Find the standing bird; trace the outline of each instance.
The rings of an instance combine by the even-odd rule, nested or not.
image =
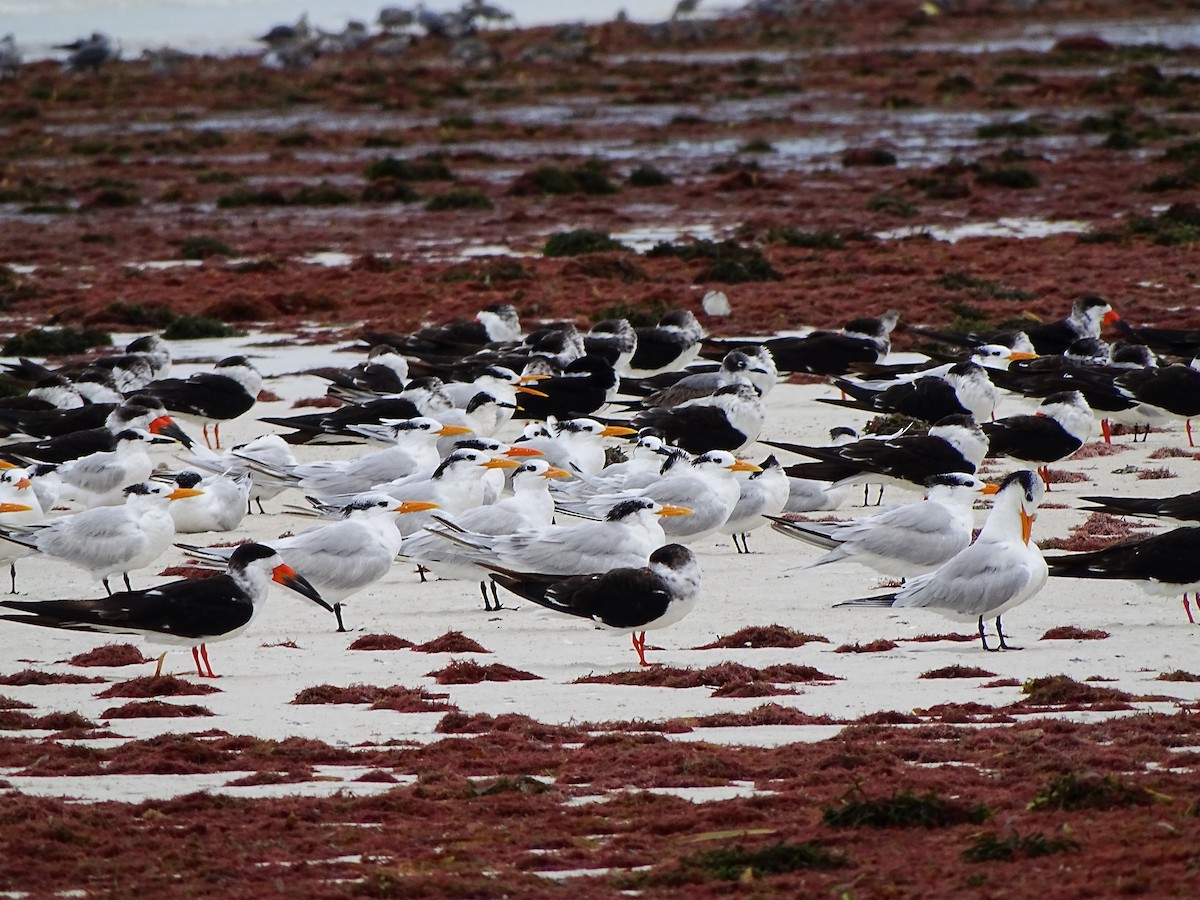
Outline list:
[[[834,606],[869,606],[899,608],[928,608],[954,619],[976,622],[983,647],[987,651],[1019,648],[1006,644],[1000,616],[1039,593],[1048,579],[1047,563],[1037,546],[1031,543],[1031,527],[1045,490],[1036,474],[1029,470],[1020,470],[1009,475],[1001,484],[993,508],[976,541],[933,572],[912,578],[900,591],[880,596],[849,600]],[[984,618],[994,618],[999,645],[993,649],[987,642]]]
[[[402,543],[402,536],[395,523],[395,514],[404,514],[435,509],[436,504],[410,501],[400,503],[377,492],[358,495],[341,509],[342,520],[310,528],[295,535],[263,543],[278,553],[283,560],[317,589],[325,599],[332,601],[340,632],[345,630],[340,613],[345,599],[377,582],[389,572]],[[212,547],[178,544],[179,548],[201,560],[222,563],[232,559],[238,548]]]
[[[1200,526],[1179,528],[1140,539],[1119,543],[1101,550],[1051,557],[1046,560],[1052,576],[1101,579],[1118,579],[1138,582],[1148,593],[1161,596],[1182,596],[1183,605],[1190,623],[1196,624],[1187,595],[1200,592]],[[1200,609],[1200,595],[1196,603]]]
[[[333,608],[326,603],[309,583],[283,562],[275,551],[260,544],[249,543],[238,546],[231,555],[224,575],[171,582],[148,590],[121,592],[100,600],[1,601],[2,605],[26,614],[3,616],[6,620],[68,630],[141,635],[149,642],[190,646],[200,677],[216,677],[208,660],[206,643],[234,638],[245,631],[262,608],[271,582],[279,583],[332,612]],[[155,676],[160,675],[166,651],[158,657]]]
[[[235,446],[218,455],[207,449],[201,450],[198,445],[191,448],[194,456],[190,464],[195,467],[214,474],[224,474],[236,477],[250,472],[250,466],[256,463],[276,469],[286,469],[298,462],[288,444],[277,434],[265,434],[249,442]],[[261,501],[273,498],[286,488],[281,484],[263,484],[261,479],[253,479],[246,512],[250,513],[250,502],[256,503],[261,514],[266,514]]]
[[[633,646],[643,667],[650,665],[645,658],[645,631],[664,628],[680,620],[695,608],[701,588],[701,569],[693,553],[681,544],[668,544],[651,553],[647,566],[612,569],[602,573],[567,577],[522,573],[490,566],[493,580],[519,596],[552,610],[592,620],[605,628],[631,634]]]
[[[202,432],[209,447],[208,426],[213,424],[215,448],[220,448],[219,426],[221,422],[234,419],[248,412],[255,404],[262,387],[262,377],[255,366],[244,356],[232,356],[219,361],[212,372],[197,373],[186,379],[170,378],[150,382],[141,391],[161,400],[164,406],[181,417],[194,419],[202,424]]]
[[[988,456],[1008,456],[1028,462],[1041,463],[1037,470],[1048,490],[1050,485],[1048,464],[1062,459],[1079,449],[1091,433],[1094,423],[1094,416],[1081,392],[1072,390],[1051,394],[1043,400],[1035,414],[1010,416],[991,422],[986,422],[981,426],[989,441]]]
[[[131,590],[128,572],[152,565],[168,547],[175,532],[174,523],[167,507],[168,502],[197,495],[199,491],[149,482],[142,482],[125,487],[126,500],[123,506],[99,507],[14,531],[0,531],[1,539],[27,548],[23,557],[37,553],[75,565],[101,581],[110,595],[109,576],[123,573],[126,588]]]
[[[977,495],[997,493],[998,487],[962,473],[949,473],[930,478],[924,501],[890,508],[873,515],[847,522],[829,523],[807,523],[775,518],[773,528],[782,534],[830,551],[805,568],[810,568],[845,560],[858,562],[886,575],[909,577],[934,571],[970,545],[973,523],[972,508]]]
[[[773,454],[764,459],[759,472],[737,472],[740,495],[736,505],[719,531],[732,537],[735,548],[740,553],[749,553],[747,538],[749,532],[767,524],[771,517],[780,515],[791,494],[789,480],[777,458]],[[740,534],[741,546],[737,545]]]

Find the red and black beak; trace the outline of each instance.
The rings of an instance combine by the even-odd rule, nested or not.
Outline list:
[[[326,602],[312,584],[287,564],[281,564],[272,569],[272,580],[302,595],[330,612],[335,612],[334,608]]]
[[[194,442],[169,415],[163,415],[153,420],[149,425],[148,429],[152,434],[170,438],[182,444],[186,448],[190,449]]]

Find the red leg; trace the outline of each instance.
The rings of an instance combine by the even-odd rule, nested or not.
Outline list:
[[[192,651],[193,657],[200,677],[205,677],[201,665],[199,653],[199,649],[197,646],[193,646]]]
[[[1185,428],[1188,438],[1189,442],[1189,446],[1195,447],[1191,429],[1190,418],[1186,420]]]
[[[213,671],[208,658],[206,644],[201,644],[199,648],[200,649],[200,653],[207,671],[206,673],[201,673],[201,677],[205,677],[214,678],[219,677]]]
[[[1187,592],[1183,596],[1183,602],[1184,608],[1190,623],[1192,624],[1196,624],[1189,602]],[[1198,594],[1197,603],[1198,608],[1200,608],[1200,595]]]
[[[206,442],[206,446],[210,449],[212,449],[212,444],[209,438],[208,433],[208,423],[204,423],[202,426],[202,434]]]
[[[641,667],[646,667],[650,665],[646,660],[644,655],[645,643],[645,633],[644,631],[639,634],[635,632],[631,634],[634,649],[638,654]]]
[[[1109,421],[1106,417],[1101,420],[1101,428],[1105,443],[1111,444],[1111,431]]]
[[[1049,477],[1049,466],[1041,466],[1036,470],[1043,481],[1047,492],[1051,491],[1051,483]]]
[[[220,423],[216,422],[214,425],[214,429],[215,449],[220,449],[220,440],[219,431]]]

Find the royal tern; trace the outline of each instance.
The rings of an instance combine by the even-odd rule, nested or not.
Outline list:
[[[1048,580],[1048,566],[1039,549],[1030,541],[1031,529],[1044,489],[1036,474],[1029,470],[1019,470],[1009,475],[1000,485],[993,507],[977,539],[935,571],[912,578],[901,590],[891,594],[847,601],[834,606],[880,606],[896,608],[927,608],[957,620],[976,621],[984,650],[1018,649],[1007,644],[1002,630],[1001,615],[1037,594]],[[987,646],[985,618],[994,618],[999,644],[996,648]]]
[[[830,551],[805,567],[810,568],[845,560],[857,562],[884,574],[906,578],[934,571],[970,545],[973,527],[972,504],[980,494],[995,494],[999,488],[969,475],[953,473],[930,478],[924,501],[894,507],[854,521],[834,523],[809,523],[775,519],[773,528],[780,533]]]
[[[660,478],[665,459],[674,451],[653,429],[641,429],[627,460],[606,466],[597,473],[589,474],[577,469],[573,471],[576,480],[557,487],[560,492],[574,499],[584,499],[591,494],[608,494],[647,487]]]
[[[277,552],[286,563],[310,582],[333,607],[338,620],[338,631],[344,631],[340,610],[347,598],[379,581],[389,572],[402,544],[402,536],[395,524],[395,516],[437,509],[436,504],[417,501],[397,502],[392,498],[374,491],[358,495],[341,509],[342,520],[306,529],[296,535],[262,543]],[[222,562],[231,559],[237,548],[225,547],[203,547],[182,543],[178,547],[198,559],[210,562]]]
[[[128,572],[153,564],[169,545],[175,533],[174,524],[167,507],[169,501],[195,496],[198,491],[150,482],[141,482],[124,488],[126,500],[123,505],[99,507],[15,530],[0,531],[0,538],[27,549],[21,557],[36,553],[72,564],[87,571],[93,577],[100,580],[110,595],[109,576],[123,573],[126,587],[131,589]]]
[[[478,534],[498,535],[551,526],[555,509],[553,499],[548,490],[548,480],[571,478],[570,474],[541,459],[530,459],[513,471],[512,481],[513,495],[495,503],[468,510],[460,515],[442,517],[441,528]],[[401,552],[402,556],[430,569],[440,579],[480,580],[485,610],[493,611],[494,589],[490,600],[486,588],[486,576],[475,563],[475,557],[459,545],[447,540],[425,528],[406,539]],[[497,600],[495,610],[500,608]]]
[[[210,473],[234,476],[243,475],[250,471],[249,466],[253,461],[277,469],[285,469],[296,464],[296,458],[287,443],[278,435],[266,434],[246,443],[233,446],[218,454],[197,445],[191,448],[193,455],[188,465]],[[265,513],[262,504],[263,500],[271,499],[286,488],[282,484],[263,484],[258,480],[253,480],[246,513],[250,513],[250,501],[257,503],[260,513]]]
[[[0,469],[0,529],[28,526],[43,520],[45,514],[39,498],[32,489],[32,483],[25,470],[20,468]],[[0,563],[8,562],[10,566],[11,593],[16,594],[16,560],[26,555],[26,549],[9,541],[0,541]]]
[[[781,465],[774,455],[770,455],[762,462],[759,472],[737,471],[739,498],[725,522],[717,531],[731,536],[735,547],[739,553],[749,553],[747,538],[749,532],[767,524],[770,517],[777,516],[782,512],[789,497],[790,489],[789,480]],[[741,546],[737,543],[740,535]]]
[[[686,371],[669,373],[646,379],[625,379],[621,385],[621,393],[642,395],[642,399],[637,401],[623,401],[624,405],[634,407],[672,408],[686,401],[711,396],[720,389],[739,384],[752,384],[748,374],[754,363],[750,355],[739,349],[727,353],[716,370],[691,372]]]
[[[148,479],[154,467],[147,451],[151,444],[174,444],[174,439],[159,437],[140,429],[127,429],[116,435],[114,450],[94,453],[62,464],[57,467],[57,473],[62,485],[62,493],[90,508],[123,504],[126,498],[124,490],[128,485]]]
[[[1146,592],[1159,596],[1182,596],[1182,602],[1190,623],[1196,623],[1187,597],[1200,591],[1200,526],[1179,528],[1144,538],[1119,543],[1101,550],[1050,557],[1046,559],[1052,576],[1101,579],[1117,579],[1137,582]],[[1200,595],[1196,602],[1200,609]]]
[[[605,425],[592,419],[580,418],[559,421],[551,419],[546,422],[545,427],[535,426],[536,432],[528,431],[514,442],[513,446],[539,450],[551,464],[568,471],[595,474],[601,471],[605,462],[605,451],[601,441],[603,437],[622,437],[637,434],[637,429],[616,425]]]
[[[178,534],[231,531],[239,525],[248,508],[252,481],[248,472],[238,475],[212,474],[206,477],[194,470],[185,470],[176,474],[173,482],[176,487],[197,490],[196,496],[178,498],[168,508]]]
[[[736,451],[748,449],[759,437],[766,418],[766,409],[756,389],[750,383],[738,383],[719,389],[711,396],[685,401],[670,409],[654,408],[641,411],[632,418],[636,427],[651,427],[661,432],[667,440],[692,453],[699,453],[713,449]]]
[[[669,544],[654,551],[644,566],[611,569],[601,573],[566,577],[540,574],[529,574],[493,567],[492,579],[519,596],[555,611],[589,619],[609,629],[632,634],[632,642],[641,666],[648,666],[645,656],[645,631],[669,627],[694,609],[701,590],[701,569],[693,553],[680,544]]]
[[[491,563],[508,569],[563,575],[584,574],[603,571],[622,566],[643,566],[653,551],[666,543],[666,537],[658,517],[672,518],[691,514],[691,509],[663,506],[647,497],[623,501],[612,507],[603,520],[591,520],[524,530],[510,534],[490,535],[438,530],[446,539],[473,550],[476,561]]]
[[[11,621],[69,630],[142,635],[150,643],[190,646],[200,677],[217,677],[210,666],[205,643],[231,639],[243,633],[263,607],[271,582],[279,583],[328,610],[333,611],[308,582],[283,561],[275,551],[263,545],[251,543],[238,546],[231,555],[224,575],[170,582],[147,590],[121,592],[99,600],[0,601],[0,605],[25,613],[2,617]],[[159,656],[155,676],[160,675],[165,653]]]

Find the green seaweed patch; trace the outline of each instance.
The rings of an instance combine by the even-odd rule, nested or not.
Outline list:
[[[580,276],[590,278],[619,281],[626,283],[635,283],[647,281],[648,277],[644,269],[626,256],[586,255],[581,258],[567,263],[561,272],[565,276]]]
[[[237,337],[246,335],[246,331],[234,327],[212,317],[183,314],[175,318],[162,332],[162,337],[167,340],[186,340]]]
[[[946,679],[969,678],[994,678],[997,674],[979,667],[958,665],[953,665],[927,671],[919,675],[919,679]]]
[[[687,243],[661,242],[645,253],[648,258],[676,257],[686,261],[706,260],[709,264],[695,276],[694,283],[713,282],[731,284],[783,280],[783,275],[774,268],[758,248],[740,244],[733,240],[714,241],[706,239],[697,239]]]
[[[183,718],[213,716],[212,712],[204,706],[189,704],[177,704],[156,700],[132,701],[120,706],[108,708],[101,713],[101,719],[136,718]]]
[[[896,194],[884,192],[873,195],[867,202],[868,211],[882,213],[902,218],[910,218],[916,215],[918,211],[917,205],[910,200]]]
[[[454,180],[455,176],[442,159],[434,158],[423,158],[411,160],[400,159],[390,155],[371,162],[364,168],[364,175],[370,182],[388,179],[395,181],[447,181]]]
[[[996,168],[983,169],[976,174],[976,180],[977,184],[1017,190],[1030,189],[1040,186],[1040,178],[1033,172],[1025,167],[1017,166],[1004,166]]]
[[[458,631],[450,631],[434,639],[413,647],[414,651],[426,653],[487,653],[491,652],[477,642]]]
[[[494,210],[494,204],[487,195],[478,189],[470,188],[459,188],[440,195],[433,196],[426,202],[425,209],[431,212],[462,210]]]
[[[525,281],[534,279],[534,273],[519,261],[508,257],[498,257],[478,262],[457,264],[449,267],[442,274],[440,280],[445,283],[472,282],[480,282],[486,285],[497,282]]]
[[[566,232],[557,232],[549,237],[543,247],[543,256],[550,258],[558,258],[593,253],[624,251],[631,250],[628,246],[612,238],[608,232],[590,229],[576,229]]]
[[[638,302],[633,304],[624,302],[601,308],[592,314],[592,321],[596,323],[603,321],[626,319],[633,327],[646,327],[653,326],[672,310],[673,306],[665,300],[657,299]]]
[[[827,637],[801,632],[776,624],[766,626],[747,626],[707,644],[691,648],[695,650],[724,649],[795,648],[811,642],[831,643]]]
[[[433,677],[438,684],[472,684],[486,682],[497,682],[541,680],[540,676],[499,663],[482,665],[471,660],[452,660],[450,664],[441,669],[426,673],[426,677]]]
[[[179,254],[181,258],[197,260],[215,256],[233,257],[237,254],[229,245],[218,239],[207,235],[195,235],[186,238],[180,242]]]
[[[608,195],[616,193],[621,189],[610,178],[607,164],[601,160],[590,159],[577,166],[567,169],[551,165],[543,165],[521,174],[508,190],[511,196],[575,195]]]
[[[103,666],[110,667],[118,667],[145,663],[151,661],[136,646],[128,643],[111,643],[73,656],[66,661],[70,665],[81,667]]]
[[[976,127],[976,136],[982,140],[1004,139],[1012,141],[1016,141],[1044,136],[1045,132],[1044,128],[1036,123],[1028,120],[1012,120],[1001,122],[990,123]]]
[[[362,190],[360,197],[363,202],[374,203],[385,203],[392,202],[409,203],[418,201],[421,197],[411,186],[404,182],[388,178],[380,178],[369,182]]]
[[[1024,301],[1036,299],[1036,294],[1015,288],[1006,286],[995,280],[982,278],[960,271],[949,271],[940,275],[934,280],[934,284],[951,291],[963,291],[974,297],[1004,300],[1017,300]]]
[[[37,328],[15,335],[8,339],[0,350],[0,354],[7,356],[48,357],[81,354],[92,348],[111,346],[113,341],[107,332],[93,329],[78,329],[68,326],[63,328],[51,329]]]
[[[1040,831],[1022,835],[1014,829],[1006,835],[1002,836],[994,832],[985,833],[976,838],[963,852],[962,857],[969,862],[1011,861],[1021,858],[1037,858],[1080,850],[1081,845],[1075,840],[1065,837],[1048,837]]]
[[[672,184],[672,179],[659,169],[651,165],[643,164],[632,170],[627,177],[627,183],[633,187],[645,188],[665,186]]]
[[[1056,775],[1045,788],[1037,794],[1028,805],[1028,809],[1035,811],[1051,811],[1106,810],[1135,806],[1149,806],[1163,798],[1144,787],[1127,782],[1114,775],[1104,775],[1094,772],[1073,772]]]
[[[779,243],[792,248],[818,250],[840,250],[846,248],[846,239],[841,233],[831,230],[809,231],[803,231],[790,226],[777,226],[767,230],[766,239],[767,243]]]
[[[890,797],[870,798],[859,787],[855,787],[835,805],[824,807],[822,819],[827,826],[838,828],[944,828],[967,824],[982,824],[992,817],[992,811],[982,804],[970,804],[961,800],[944,798],[934,791],[918,794],[911,789],[893,792]]]
[[[212,685],[196,683],[168,675],[139,677],[115,684],[96,695],[97,699],[126,698],[140,699],[167,696],[204,695],[221,692],[221,689]]]
[[[1109,638],[1111,633],[1098,629],[1082,629],[1075,626],[1059,626],[1048,630],[1041,636],[1040,640],[1100,640]]]
[[[409,649],[415,646],[414,642],[386,633],[361,635],[349,645],[348,650],[373,651],[392,651]]]

